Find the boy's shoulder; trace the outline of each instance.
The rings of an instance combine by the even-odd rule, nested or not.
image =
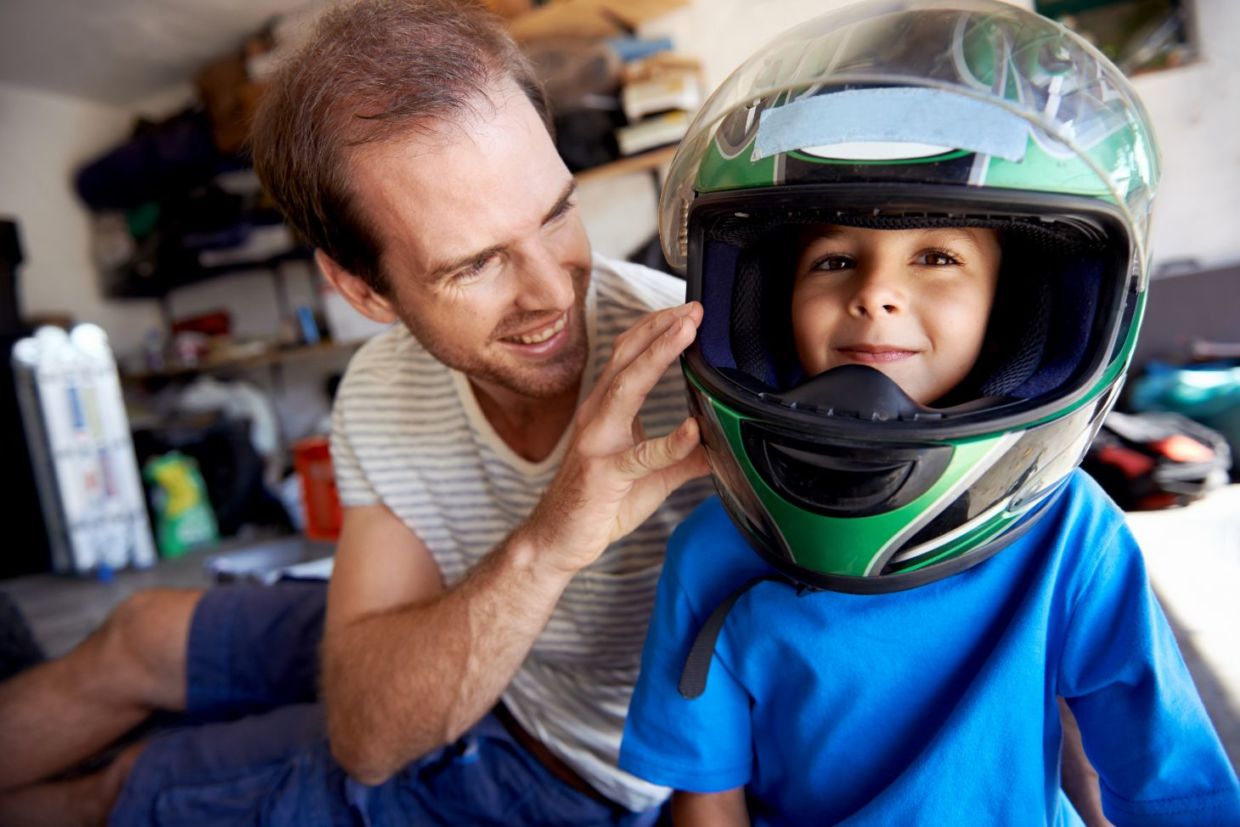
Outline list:
[[[994,560],[998,571],[1005,572],[1013,588],[1024,589],[1032,582],[1043,582],[1046,588],[1060,595],[1068,608],[1084,600],[1095,600],[1114,589],[1128,574],[1143,568],[1139,546],[1129,530],[1123,513],[1088,474],[1076,468],[1067,478],[1032,529],[1014,542],[1011,548],[999,551]],[[979,568],[986,568],[992,561],[986,561]]]
[[[674,531],[669,539],[663,576],[672,580],[698,610],[711,609],[749,579],[774,572],[774,568],[762,558],[731,520],[718,496],[711,496],[702,502]]]
[[[1125,519],[1123,513],[1093,478],[1079,468],[1070,474],[1045,519],[1051,532],[1047,539],[1056,543],[1067,553],[1093,554],[1112,545],[1109,541],[1125,531]]]
[[[1127,531],[1123,514],[1093,479],[1079,469],[1070,474],[1032,531],[1016,541],[1016,548],[998,552],[1003,569],[1020,569],[1015,558],[1032,554],[1069,579],[1062,584],[1075,592],[1084,586],[1100,563],[1106,569],[1120,564],[1132,554],[1140,554],[1135,542]],[[713,496],[702,502],[675,530],[669,539],[663,574],[697,611],[708,611],[730,595],[735,589],[754,577],[775,573],[775,569],[757,552],[729,516],[718,496]],[[952,583],[958,585],[976,578],[966,578]]]

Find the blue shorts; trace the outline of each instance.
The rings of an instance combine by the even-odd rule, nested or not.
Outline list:
[[[112,825],[296,825],[523,825],[651,825],[657,812],[636,814],[587,796],[557,778],[519,744],[496,717],[490,714],[454,743],[426,755],[380,786],[368,787],[350,780],[331,755],[321,706],[316,702],[317,660],[326,596],[326,584],[300,582],[263,586],[225,586],[210,590],[202,599],[192,621],[187,657],[187,724],[153,737],[137,760],[110,815]]]

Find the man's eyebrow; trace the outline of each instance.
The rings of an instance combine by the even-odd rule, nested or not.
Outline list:
[[[506,249],[507,244],[496,244],[473,253],[465,255],[441,265],[437,265],[430,270],[426,278],[429,283],[435,283],[457,271],[478,262],[483,262]],[[576,192],[576,181],[570,181],[556,202],[543,218],[541,224],[545,225],[566,211],[572,198]]]

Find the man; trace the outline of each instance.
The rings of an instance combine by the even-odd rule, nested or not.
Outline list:
[[[312,241],[323,273],[357,309],[376,320],[403,323],[359,352],[338,394],[333,449],[345,515],[328,602],[321,666],[329,750],[310,672],[296,655],[313,644],[319,601],[307,590],[159,592],[130,601],[80,651],[6,686],[1,724],[24,748],[0,760],[0,776],[9,789],[47,776],[102,747],[157,708],[221,716],[297,700],[265,715],[166,734],[128,748],[102,773],[24,789],[8,797],[10,819],[67,823],[69,815],[121,823],[335,823],[363,817],[370,823],[648,823],[665,792],[616,770],[615,757],[667,534],[703,493],[687,490],[649,518],[681,483],[705,473],[695,422],[684,417],[683,386],[669,367],[694,335],[701,308],[678,305],[679,283],[650,271],[593,259],[576,209],[573,179],[558,157],[545,125],[545,106],[528,67],[496,21],[479,9],[446,0],[391,1],[332,11],[267,93],[254,135],[255,167],[295,228]],[[60,703],[54,721],[31,714],[20,699],[51,693]]]

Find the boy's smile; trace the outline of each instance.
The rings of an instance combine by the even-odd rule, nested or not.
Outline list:
[[[913,357],[919,353],[919,349],[876,344],[859,343],[840,345],[835,348],[843,357],[861,364],[873,364],[894,362]]]
[[[799,358],[808,376],[845,364],[864,364],[882,371],[920,404],[931,404],[956,386],[970,372],[980,353],[997,284],[1000,250],[997,234],[991,230],[968,228],[933,228],[898,230],[878,230],[832,225],[808,230],[797,262],[792,313],[793,333]]]

